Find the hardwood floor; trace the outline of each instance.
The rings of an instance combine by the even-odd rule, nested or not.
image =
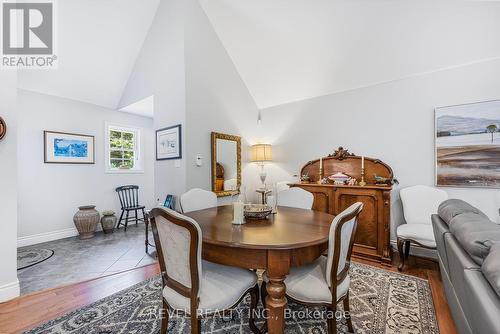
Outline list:
[[[23,296],[11,301],[0,304],[0,334],[20,333],[52,319],[108,296],[142,281],[150,278],[160,273],[157,263],[121,273],[64,286]],[[420,277],[428,280],[431,287],[440,333],[445,334],[455,334],[456,330],[446,300],[437,263],[425,259],[410,257],[404,274]],[[397,272],[397,255],[394,255],[395,260],[392,267],[377,265],[385,269]],[[374,265],[372,262],[357,260],[357,262]]]

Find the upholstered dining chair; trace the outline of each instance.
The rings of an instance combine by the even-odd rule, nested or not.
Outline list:
[[[399,253],[400,261],[398,268],[399,272],[403,270],[405,260],[409,257],[411,244],[415,244],[428,249],[436,249],[436,244],[431,222],[431,215],[436,213],[440,204],[448,198],[447,193],[443,190],[432,187],[421,185],[417,185],[400,190],[400,195],[403,206],[403,212],[406,223],[397,227],[397,245]]]
[[[174,310],[179,314],[190,316],[191,320],[191,333],[201,333],[201,319],[216,314],[222,314],[226,310],[236,307],[249,292],[251,297],[250,328],[254,331],[258,331],[254,323],[253,313],[257,306],[259,297],[258,278],[254,271],[217,264],[201,260],[202,244],[202,232],[197,222],[192,219],[167,208],[156,208],[151,210],[150,217],[161,271],[162,285],[163,317],[161,321],[161,334],[168,333],[169,310]]]
[[[217,206],[217,197],[215,193],[198,188],[194,188],[181,195],[180,199],[180,203],[182,212],[186,213],[190,212],[209,208]]]
[[[299,267],[291,268],[290,272],[285,281],[287,298],[299,304],[310,306],[324,306],[331,312],[335,313],[337,304],[343,300],[344,312],[350,312],[349,299],[349,290],[350,282],[349,271],[353,246],[357,227],[358,217],[363,207],[362,203],[358,202],[353,204],[335,217],[330,227],[328,255],[319,257],[315,262]],[[328,317],[328,334],[337,333],[335,317]],[[266,286],[268,280],[267,276],[264,272],[261,293],[263,304],[267,295]],[[349,332],[353,332],[352,318],[346,317]]]
[[[120,186],[115,189],[118,195],[121,207],[121,214],[117,226],[117,230],[123,224],[126,232],[128,223],[130,221],[135,221],[136,225],[140,221],[146,222],[145,206],[139,204],[139,186],[135,185],[126,185],[124,186]],[[141,219],[139,218],[138,213],[141,210],[143,218]],[[129,217],[130,212],[134,212],[134,217]],[[123,222],[122,222],[124,214],[126,216]]]
[[[313,194],[303,189],[296,187],[292,187],[292,188],[280,191],[277,195],[277,206],[283,206],[292,207],[304,209],[311,209],[314,201],[314,197]]]

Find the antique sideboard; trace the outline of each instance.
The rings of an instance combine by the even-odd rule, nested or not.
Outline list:
[[[353,257],[360,258],[385,264],[390,264],[392,255],[390,245],[390,208],[391,202],[390,198],[392,189],[393,175],[392,169],[388,165],[377,159],[364,157],[364,178],[366,185],[360,186],[362,156],[357,156],[340,147],[336,152],[322,159],[322,176],[326,177],[340,172],[358,180],[358,185],[338,185],[321,183],[320,172],[320,159],[310,161],[301,169],[301,175],[308,175],[309,180],[298,183],[290,184],[291,187],[299,187],[311,192],[314,196],[313,210],[321,211],[336,215],[355,202],[361,202],[365,205],[361,214],[360,214],[353,252]],[[378,181],[374,178],[379,177]]]

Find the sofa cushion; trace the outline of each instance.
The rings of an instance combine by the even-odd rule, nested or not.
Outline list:
[[[500,242],[500,226],[492,222],[487,218],[472,212],[467,212],[454,217],[450,222],[450,231],[475,262],[481,265],[488,254],[489,254],[491,246],[496,242]]]
[[[489,254],[484,261],[481,269],[484,275],[500,299],[500,242],[493,244],[490,250]]]
[[[481,216],[485,218],[488,218],[483,212],[466,202],[462,200],[458,199],[449,199],[440,204],[438,208],[438,214],[444,222],[446,222],[449,226],[452,219],[457,216],[464,213],[473,213]]]

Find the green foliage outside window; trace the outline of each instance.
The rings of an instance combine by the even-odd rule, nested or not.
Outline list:
[[[113,130],[109,130],[110,148],[110,165],[112,169],[130,169],[134,168],[135,160],[135,144],[134,133],[130,132],[121,131]]]

